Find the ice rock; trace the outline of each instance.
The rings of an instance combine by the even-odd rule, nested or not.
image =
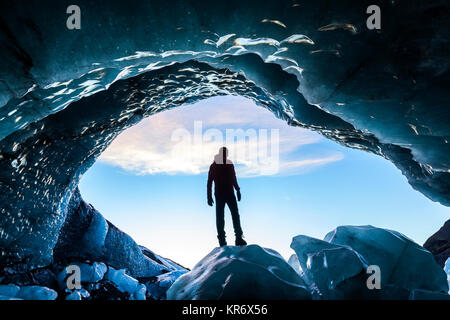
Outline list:
[[[386,229],[378,228],[369,225],[367,226],[341,226],[327,234],[324,240],[335,245],[345,245],[350,247],[361,255],[369,265],[375,265],[379,266],[381,273],[381,285],[390,284],[410,290],[419,289],[446,293],[449,289],[445,273],[441,267],[437,264],[432,254],[424,248],[402,234],[398,232]]]
[[[188,272],[188,270],[183,270],[179,269],[181,270],[176,270],[171,272],[162,274],[158,276],[152,281],[145,284],[147,289],[148,294],[154,299],[159,300],[166,299],[166,293],[167,291],[179,277]]]
[[[163,266],[170,272],[170,271],[179,270],[188,271],[184,267],[169,259],[163,257],[155,253],[151,250],[143,246],[139,246],[139,247],[144,255],[153,261]],[[166,271],[161,269],[157,272]]]
[[[214,300],[239,299],[311,299],[311,295],[304,282],[292,267],[274,250],[263,248],[257,245],[249,245],[247,246],[230,246],[218,247],[214,249],[198,263],[194,267],[191,271],[179,277],[167,292],[167,300],[203,300],[210,299]]]
[[[416,290],[412,290],[409,299],[412,300],[434,300],[432,301],[439,300],[450,300],[450,295],[446,294],[448,293],[434,292],[426,290],[414,289]]]
[[[84,282],[92,282],[94,283],[99,281],[102,280],[107,270],[107,266],[103,263],[94,262],[92,265],[86,264],[82,264],[80,265],[81,277],[81,281]]]
[[[121,292],[125,292],[130,294],[132,300],[146,300],[145,294],[146,292],[146,288],[144,284],[140,284],[137,280],[130,276],[125,273],[125,269],[116,270],[110,266],[109,268],[106,277],[109,281],[113,282]]]
[[[0,295],[0,301],[11,300],[23,300],[15,297]]]
[[[349,247],[330,243],[325,241],[302,235],[293,238],[291,247],[295,252],[301,269],[304,273],[303,279],[310,285],[314,285],[319,291],[322,297],[326,299],[337,299],[360,298],[367,293],[367,289],[364,278],[365,272],[367,266],[364,260],[359,254]]]
[[[298,258],[296,254],[292,254],[288,260],[289,265],[301,276],[305,275],[304,274],[300,265],[299,262]]]
[[[82,299],[81,295],[79,291],[74,291],[72,292],[68,295],[66,296],[65,300],[82,300]]]
[[[55,300],[58,296],[57,292],[49,288],[41,286],[22,286],[16,296],[18,298],[25,300]]]
[[[46,287],[40,286],[24,286],[20,287],[13,284],[6,285],[0,285],[0,300],[54,300],[57,296],[57,292],[53,290]]]
[[[82,300],[82,298],[88,298],[90,297],[90,293],[86,290],[83,288],[79,289],[74,290],[69,294],[65,297],[65,300]]]
[[[0,296],[11,297],[16,297],[20,289],[21,288],[13,284],[9,284],[7,285],[0,285]]]
[[[444,268],[444,270],[447,276],[447,280],[449,288],[450,288],[450,258],[448,258],[445,263]],[[450,294],[450,290],[449,289],[448,294]]]

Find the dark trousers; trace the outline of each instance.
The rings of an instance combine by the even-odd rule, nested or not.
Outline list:
[[[241,237],[243,233],[241,228],[237,202],[234,193],[233,194],[227,195],[215,196],[216,202],[216,223],[218,235],[220,237],[225,237],[225,233],[224,228],[225,225],[224,214],[225,205],[226,203],[231,213],[234,230],[236,237]]]

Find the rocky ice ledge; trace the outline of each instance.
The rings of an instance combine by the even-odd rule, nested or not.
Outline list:
[[[448,1],[379,1],[384,14],[381,31],[367,30],[365,12],[370,0],[335,2],[325,0],[309,1],[293,7],[291,0],[260,3],[235,0],[209,5],[193,1],[174,1],[169,9],[164,1],[127,1],[125,10],[121,1],[84,5],[79,1],[83,11],[106,13],[101,15],[86,14],[81,31],[65,30],[65,4],[60,1],[42,3],[31,0],[25,5],[12,3],[1,12],[0,61],[0,113],[0,264],[25,262],[34,267],[49,264],[68,213],[67,205],[76,189],[79,179],[111,141],[124,129],[157,112],[220,94],[240,95],[254,100],[291,124],[312,129],[346,146],[363,150],[385,157],[399,168],[413,187],[431,199],[450,205],[450,162],[448,94],[450,65],[445,31],[449,29]],[[60,22],[63,30],[54,27]]]
[[[415,300],[428,299],[450,299],[446,273],[436,262],[432,254],[400,233],[370,226],[342,226],[327,234],[324,240],[317,239],[302,235],[294,237],[291,246],[296,253],[290,258],[288,263],[274,250],[262,248],[256,245],[250,245],[246,247],[236,247],[228,246],[215,249],[203,259],[189,272],[180,277],[169,289],[167,293],[168,299],[336,299],[411,299]],[[373,266],[378,266],[380,278],[379,287],[370,289],[367,283],[376,284],[370,277],[373,273]]]
[[[61,228],[56,245],[53,251],[51,262],[45,266],[33,267],[26,263],[18,263],[0,268],[0,299],[68,299],[72,300],[91,299],[133,300],[154,299],[164,299],[167,288],[182,274],[189,270],[169,259],[162,257],[142,246],[138,246],[131,237],[117,228],[103,217],[93,206],[83,201],[77,188],[68,206],[68,213],[67,218]],[[76,264],[80,269],[82,288],[70,291],[67,287],[67,279],[73,273],[65,267],[73,268]]]
[[[190,271],[141,247],[154,264],[159,264],[159,271],[151,271],[154,275],[150,277],[132,277],[129,267],[119,270],[102,262],[70,262],[80,267],[82,288],[69,290],[67,286],[69,274],[63,265],[55,263],[50,267],[24,272],[10,268],[3,271],[0,288],[0,299],[42,299],[89,300],[104,299],[119,300],[172,299],[193,300],[277,299],[302,300],[388,299],[413,300],[440,299],[449,300],[450,258],[447,262],[445,271],[438,265],[430,252],[398,232],[369,226],[342,226],[330,232],[321,240],[302,235],[294,237],[291,246],[295,252],[287,262],[276,251],[252,244],[244,247],[228,246],[215,248]],[[121,260],[121,254],[116,252],[116,259]],[[378,281],[372,277],[379,274]],[[379,268],[374,274],[374,267]],[[111,259],[107,263],[114,263]]]

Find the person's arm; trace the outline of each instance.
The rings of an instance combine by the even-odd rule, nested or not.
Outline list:
[[[212,206],[214,203],[212,196],[212,191],[213,173],[213,166],[211,165],[209,170],[207,184],[207,201],[209,206]]]
[[[236,174],[235,171],[233,163],[232,166],[233,182],[234,189],[235,187],[237,194],[237,198],[239,202],[241,199],[240,187],[239,186],[237,182]]]
[[[238,191],[240,190],[240,188],[237,182],[236,174],[235,171],[234,166],[235,165],[231,164],[232,168],[232,172],[233,184],[234,188]]]

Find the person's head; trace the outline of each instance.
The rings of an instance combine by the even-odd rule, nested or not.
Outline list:
[[[228,149],[225,147],[221,147],[219,150],[218,154],[215,157],[215,162],[218,164],[226,164],[227,162],[228,153]]]
[[[219,150],[219,155],[221,155],[225,160],[228,156],[228,149],[225,147],[221,147]]]

